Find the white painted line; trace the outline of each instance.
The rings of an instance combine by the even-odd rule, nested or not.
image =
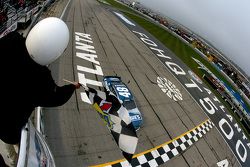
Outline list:
[[[114,12],[115,14],[128,24],[133,26],[137,26],[129,20],[121,14],[116,12]]]
[[[62,19],[67,9],[69,4],[71,1],[72,0],[69,0],[62,13],[60,17],[60,19]]]

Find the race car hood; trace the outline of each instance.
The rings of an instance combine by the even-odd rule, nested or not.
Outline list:
[[[112,84],[111,82],[112,86],[116,92],[117,95],[120,100],[124,101],[128,101],[133,100],[133,96],[128,87],[122,83],[116,82],[112,82]],[[126,92],[130,95],[126,96],[122,95],[122,92],[121,92],[117,90],[117,86],[119,86],[120,85],[124,85],[121,87],[123,87],[127,88],[128,92]]]

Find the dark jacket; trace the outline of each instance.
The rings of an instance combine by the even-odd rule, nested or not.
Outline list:
[[[67,102],[72,95],[76,87],[72,84],[60,87],[56,85],[52,77],[49,69],[45,66],[40,65],[35,62],[30,57],[25,46],[25,38],[24,38],[16,32],[13,32],[8,35],[0,39],[1,69],[1,85],[2,91],[1,95],[2,103],[0,113],[0,138],[7,143],[13,144],[17,141],[16,137],[20,135],[21,128],[24,126],[31,114],[35,107],[39,106],[44,107],[53,107],[62,105]],[[13,140],[10,138],[16,138]]]

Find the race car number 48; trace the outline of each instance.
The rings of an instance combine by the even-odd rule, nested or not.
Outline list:
[[[117,91],[118,91],[119,95],[123,96],[127,98],[129,98],[131,95],[126,87],[116,87]]]

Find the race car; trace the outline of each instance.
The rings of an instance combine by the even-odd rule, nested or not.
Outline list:
[[[122,103],[122,104],[128,111],[133,125],[135,129],[135,130],[139,130],[143,122],[141,114],[136,105],[134,97],[128,87],[122,82],[121,77],[115,76],[105,76],[103,79],[103,85],[106,90],[113,92],[116,96]]]

